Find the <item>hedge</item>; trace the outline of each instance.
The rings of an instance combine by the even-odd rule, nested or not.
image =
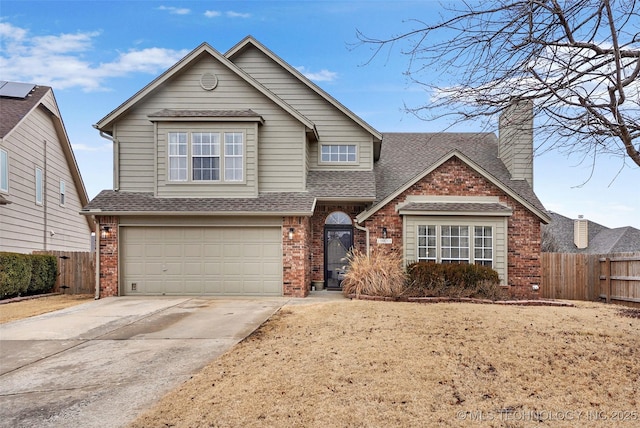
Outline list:
[[[51,291],[55,284],[58,273],[57,260],[55,256],[51,255],[35,255],[0,252],[0,299],[9,298],[17,296],[39,294]]]
[[[499,276],[496,271],[486,266],[471,264],[441,264],[430,262],[415,262],[407,265],[407,272],[409,277],[407,294],[414,297],[438,297],[442,296],[453,297],[469,297],[486,298],[494,300],[505,299],[506,295],[500,284]]]

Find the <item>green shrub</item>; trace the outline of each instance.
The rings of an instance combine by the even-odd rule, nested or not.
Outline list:
[[[394,252],[375,251],[372,255],[368,256],[360,251],[354,249],[347,256],[349,265],[341,284],[344,295],[355,294],[357,295],[362,294],[374,296],[395,297],[399,296],[404,290],[406,279],[406,275],[401,256]]]
[[[57,260],[55,256],[51,255],[31,255],[30,257],[32,261],[32,271],[31,280],[27,292],[29,294],[40,294],[52,291],[56,282],[57,272]]]
[[[439,264],[431,262],[414,262],[407,266],[408,279],[406,295],[417,297],[470,297],[497,300],[505,299],[508,295],[500,285],[499,276],[496,271],[486,266],[471,264]]]
[[[25,294],[27,292],[31,279],[32,263],[29,255],[23,254],[0,252],[0,298],[8,298]]]

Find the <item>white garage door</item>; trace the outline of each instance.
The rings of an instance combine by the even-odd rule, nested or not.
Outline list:
[[[121,227],[120,244],[122,291],[125,295],[243,295],[282,296],[282,264],[281,229],[276,227],[141,227]]]

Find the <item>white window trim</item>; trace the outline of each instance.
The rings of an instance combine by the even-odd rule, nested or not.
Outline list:
[[[199,185],[222,184],[246,184],[247,168],[247,138],[245,130],[230,129],[202,130],[183,131],[185,130],[167,131],[166,149],[167,147],[166,180],[166,184],[186,184]],[[220,172],[218,180],[193,180],[193,157],[192,136],[198,133],[210,133],[219,135],[219,144],[220,148],[219,155],[220,160],[219,165]],[[186,180],[171,180],[170,158],[174,157],[178,157],[178,155],[170,155],[169,145],[170,138],[170,134],[187,134],[187,151],[186,155],[187,163],[187,167]],[[242,157],[242,180],[236,180],[226,179],[225,160],[226,157]],[[226,134],[242,134],[242,155],[227,156],[224,138]],[[181,158],[186,156],[180,155]]]
[[[319,164],[326,165],[355,165],[359,164],[359,145],[354,143],[355,144],[341,144],[318,144],[318,160]],[[322,148],[329,146],[339,146],[337,147],[344,146],[344,147],[353,146],[355,149],[355,161],[322,161]]]
[[[44,194],[45,190],[44,188],[45,184],[44,183],[44,173],[43,169],[39,167],[35,167],[35,171],[34,175],[35,181],[35,203],[38,205],[43,205],[44,199]]]
[[[464,258],[455,259],[450,257],[446,258],[448,260],[468,261],[469,264],[476,264],[475,253],[475,227],[480,227],[491,228],[491,247],[492,259],[487,259],[483,258],[477,260],[482,262],[491,261],[491,266],[490,267],[495,269],[496,258],[495,245],[496,245],[495,238],[495,226],[487,224],[483,225],[453,224],[434,224],[423,223],[416,225],[415,255],[417,261],[434,261],[438,263],[442,263],[442,227],[454,226],[459,227],[467,227],[469,231],[468,240],[469,238],[469,255],[468,259]],[[420,246],[419,239],[419,229],[421,226],[428,227],[432,226],[435,227],[436,233],[436,259],[425,257],[419,258],[420,248],[426,248]],[[489,247],[481,247],[485,248]]]
[[[9,192],[9,158],[8,153],[5,149],[0,149],[0,192],[7,193]],[[3,181],[5,182],[3,187]]]

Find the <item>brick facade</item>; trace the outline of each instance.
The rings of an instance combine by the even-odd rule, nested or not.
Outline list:
[[[100,285],[99,290],[99,297],[110,297],[119,295],[118,278],[118,217],[114,216],[101,216],[96,219],[99,226],[99,271]],[[105,227],[110,228],[104,237],[102,237],[102,232]]]
[[[379,249],[383,246],[387,249],[403,251],[403,218],[396,211],[397,204],[404,201],[408,195],[467,196],[497,196],[501,202],[509,206],[514,212],[508,219],[507,258],[509,291],[514,297],[536,297],[537,293],[532,292],[532,286],[540,284],[540,248],[541,244],[540,221],[537,217],[522,205],[457,158],[454,157],[447,161],[394,199],[368,219],[364,224],[369,228],[372,250]],[[382,237],[383,226],[387,228],[387,237],[392,239],[392,245],[377,245],[376,239]]]
[[[306,297],[310,289],[311,281],[311,230],[309,217],[283,217],[282,239],[283,246],[283,295],[293,297]],[[289,233],[292,230],[293,235],[291,240],[289,237]]]

